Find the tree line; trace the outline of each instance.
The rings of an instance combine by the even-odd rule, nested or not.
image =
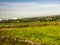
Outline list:
[[[37,17],[27,18],[15,19],[17,20],[12,19],[4,20],[0,21],[0,23],[11,23],[15,22],[13,23],[22,22],[42,22],[55,21],[59,21],[60,19],[60,15],[55,15],[57,16],[47,16]]]

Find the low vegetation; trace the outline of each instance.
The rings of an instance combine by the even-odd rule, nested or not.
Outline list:
[[[0,44],[3,45],[60,45],[60,16],[49,16],[45,17],[41,17],[37,18],[39,17],[33,18],[27,18],[14,20],[10,20],[10,19],[5,21],[5,20],[0,21]],[[28,20],[28,21],[27,22],[27,20]]]

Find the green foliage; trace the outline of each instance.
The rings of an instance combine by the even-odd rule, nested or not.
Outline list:
[[[27,18],[14,20],[8,19],[10,20],[4,20],[0,21],[0,45],[38,45],[38,44],[35,43],[39,43],[39,45],[56,45],[60,45],[60,16],[48,16],[46,17],[41,17]],[[28,40],[27,41],[27,42],[24,41]],[[23,41],[20,41],[21,40]],[[31,43],[31,41],[32,41],[32,42]],[[35,44],[33,44],[33,43],[34,43]]]
[[[42,26],[44,27],[40,27],[36,28],[38,27],[33,27],[21,28],[17,28],[14,30],[11,29],[10,31],[6,30],[4,31],[0,31],[0,34],[3,35],[7,35],[8,37],[12,37],[24,39],[32,40],[34,42],[38,42],[42,44],[42,43],[45,44],[51,45],[49,44],[54,45],[52,44],[56,45],[60,44],[60,26]]]

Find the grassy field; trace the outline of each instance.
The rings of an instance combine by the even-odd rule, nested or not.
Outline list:
[[[0,44],[3,45],[60,45],[60,26],[59,22],[35,22],[31,23],[12,23],[14,24],[10,23],[0,23]],[[25,26],[28,25],[27,27]],[[22,27],[20,27],[21,25]],[[43,25],[40,25],[41,24]],[[20,26],[19,27],[19,25],[20,25]],[[22,26],[22,25],[23,25],[24,26]]]

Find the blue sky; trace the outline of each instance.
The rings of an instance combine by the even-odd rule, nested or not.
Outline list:
[[[31,17],[44,16],[55,15],[59,15],[60,13],[60,0],[0,0],[0,18],[3,19],[13,18],[17,17],[18,18]]]
[[[35,2],[46,3],[60,3],[60,0],[0,0],[0,2]]]

